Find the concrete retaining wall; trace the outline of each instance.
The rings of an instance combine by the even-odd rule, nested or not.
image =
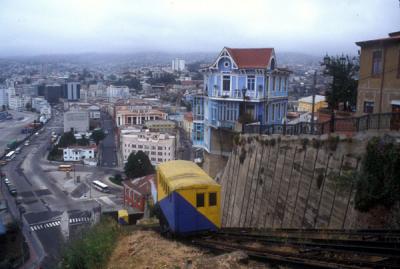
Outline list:
[[[233,150],[228,160],[220,181],[222,185],[222,224],[226,227],[303,228],[367,228],[365,223],[360,223],[357,219],[359,214],[354,208],[354,189],[351,183],[343,185],[338,183],[337,176],[359,169],[361,157],[364,152],[367,141],[365,135],[349,139],[343,138],[338,142],[327,136],[318,137],[308,136],[301,137],[263,136],[241,136],[239,144]]]

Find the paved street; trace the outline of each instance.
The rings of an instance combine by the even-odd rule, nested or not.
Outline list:
[[[179,134],[179,143],[178,143],[180,147],[178,149],[178,153],[177,155],[179,159],[186,160],[193,160],[192,147],[191,141],[183,129],[184,128],[178,128]]]
[[[60,242],[64,240],[61,231],[60,218],[63,213],[68,211],[70,236],[74,235],[73,231],[78,227],[89,226],[93,219],[92,212],[93,208],[111,209],[116,207],[121,201],[121,192],[119,188],[110,186],[111,194],[104,194],[92,188],[90,181],[97,179],[103,180],[106,175],[112,175],[117,172],[112,168],[87,167],[82,165],[75,165],[77,175],[82,174],[86,176],[79,185],[74,179],[70,179],[73,190],[70,194],[69,189],[64,187],[67,183],[65,176],[59,176],[61,172],[57,171],[58,163],[49,163],[45,158],[52,131],[60,133],[62,129],[62,112],[49,122],[38,136],[32,136],[30,145],[22,148],[21,153],[17,154],[15,158],[1,169],[16,187],[18,191],[17,199],[21,204],[16,206],[16,199],[10,196],[3,181],[0,187],[7,199],[13,214],[18,216],[20,211],[26,224],[24,228],[27,238],[34,242],[30,243],[39,259],[44,257],[42,268],[54,268],[62,246]],[[81,184],[85,187],[80,188]]]
[[[103,130],[107,133],[106,138],[101,142],[102,146],[101,165],[101,166],[106,167],[114,167],[118,166],[118,162],[116,152],[116,147],[114,130],[112,118],[106,113],[105,112],[101,112],[102,122],[102,126]]]

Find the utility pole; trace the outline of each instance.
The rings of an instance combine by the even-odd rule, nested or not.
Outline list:
[[[316,77],[317,71],[314,72],[313,80],[312,97],[312,104],[311,121],[311,131],[313,135],[314,133],[314,120],[315,104],[315,100],[316,84]]]

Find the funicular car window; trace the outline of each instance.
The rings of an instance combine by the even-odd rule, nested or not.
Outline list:
[[[204,207],[204,193],[197,193],[196,196],[196,207]]]
[[[216,206],[217,204],[217,194],[215,192],[211,192],[210,194],[209,192],[209,206]]]

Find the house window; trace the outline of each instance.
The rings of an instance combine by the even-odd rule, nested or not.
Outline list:
[[[272,104],[272,116],[271,114],[272,118],[272,121],[276,120],[275,119],[275,104]]]
[[[204,207],[204,193],[197,193],[196,196],[196,207]]]
[[[254,92],[255,88],[255,76],[248,76],[247,81],[247,86],[248,90],[253,90]]]
[[[374,106],[374,102],[370,101],[364,101],[364,113],[373,113]]]
[[[372,74],[373,76],[377,76],[381,74],[382,70],[382,51],[375,51],[373,52],[372,61]]]
[[[272,82],[272,91],[275,91],[275,87],[276,79],[274,75]]]
[[[224,67],[228,68],[230,65],[231,64],[227,61],[224,62]]]
[[[217,194],[215,192],[211,192],[210,194],[209,192],[209,206],[216,206],[217,204]]]
[[[223,91],[230,91],[230,76],[225,76],[224,74],[223,79]]]

